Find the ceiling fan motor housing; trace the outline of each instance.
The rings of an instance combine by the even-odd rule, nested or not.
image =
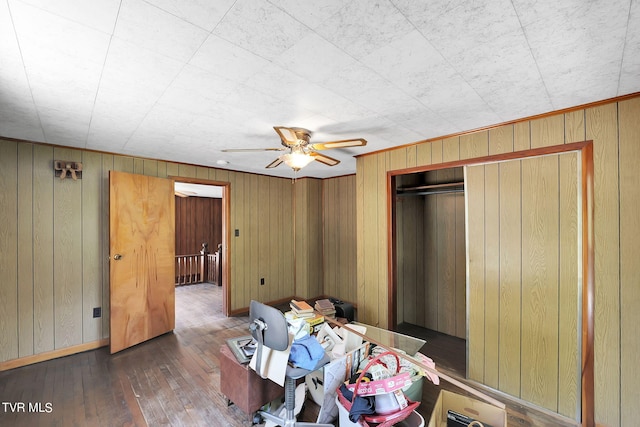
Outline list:
[[[311,133],[312,132],[308,130],[303,128],[289,128],[294,132],[296,137],[296,141],[295,145],[305,146],[309,144]],[[289,147],[293,145],[287,142],[289,141],[282,140],[282,144]]]

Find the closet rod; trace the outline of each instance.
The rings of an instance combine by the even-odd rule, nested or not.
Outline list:
[[[406,191],[421,190],[434,189],[451,187],[455,187],[464,186],[464,180],[459,182],[444,183],[436,184],[422,185],[407,187],[402,187],[398,188],[398,191]]]
[[[428,191],[424,191],[398,192],[397,195],[402,197],[415,196],[423,196],[439,194],[458,193],[464,193],[464,189],[452,189],[450,190],[444,190]]]

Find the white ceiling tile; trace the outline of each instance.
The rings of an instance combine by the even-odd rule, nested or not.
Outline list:
[[[153,102],[163,93],[180,72],[184,64],[162,55],[123,41],[114,39],[111,44],[100,82],[100,91],[98,95],[98,100],[104,90],[114,93],[121,93],[126,96],[140,97],[142,103]]]
[[[14,2],[11,8],[11,12],[16,31],[19,38],[20,48],[27,67],[31,66],[41,68],[56,66],[56,62],[75,57],[77,62],[101,66],[108,48],[109,35],[86,26],[20,2]],[[58,55],[64,55],[64,58],[57,59]]]
[[[373,111],[353,102],[338,92],[330,90],[296,75],[284,68],[271,64],[246,82],[247,86],[278,99],[295,105],[296,109],[313,112],[314,116],[304,117],[296,126],[304,127],[313,130],[317,130],[325,125],[333,126],[335,133],[337,126],[346,123],[365,117],[374,115]]]
[[[112,108],[108,103],[101,106],[97,105],[93,114],[88,132],[86,144],[86,148],[110,152],[120,152],[126,144],[131,136],[144,118],[145,113],[132,109],[127,105],[120,105],[118,109]]]
[[[638,91],[638,82],[640,82],[640,2],[636,1],[632,3],[629,17],[620,76],[620,80],[617,95],[622,95],[632,93]]]
[[[183,62],[188,61],[206,39],[208,32],[188,22],[142,0],[123,0],[120,10],[114,36],[128,42]]]
[[[44,137],[25,71],[10,15],[7,3],[0,3],[0,57],[0,100],[0,132],[3,136],[38,141],[44,141]]]
[[[454,58],[467,53],[470,47],[480,43],[484,43],[505,33],[512,33],[521,27],[510,0],[495,0],[486,2],[453,2],[444,9],[438,9],[438,14],[426,14],[408,17],[416,27],[433,46],[446,58]],[[456,6],[451,8],[451,4]]]
[[[428,24],[434,26],[438,23],[441,17],[453,9],[457,8],[463,2],[453,2],[450,0],[431,0],[428,2],[420,2],[413,0],[393,0],[393,3],[403,15],[417,26],[427,25]]]
[[[175,16],[209,31],[212,31],[229,9],[235,2],[235,0],[218,0],[214,1],[206,0],[195,0],[191,1],[175,0],[146,0],[151,4]]]
[[[553,102],[554,109],[567,108],[568,97],[575,96],[577,101],[584,99],[585,91],[595,89],[597,93],[589,92],[591,96],[614,97],[617,93],[619,72],[623,57],[628,9],[619,3],[599,2],[590,2],[579,8],[568,8],[560,5],[552,9],[556,14],[544,13],[536,9],[524,30],[537,65]]]
[[[356,64],[356,60],[329,42],[314,33],[310,33],[296,42],[296,43],[273,60],[275,63],[299,76],[304,78],[312,82],[320,84],[328,79],[332,78],[338,70],[347,66]]]
[[[216,36],[210,35],[194,56],[189,63],[194,66],[199,67],[217,75],[240,82],[244,81],[260,70],[267,66],[270,62],[238,46]]]
[[[88,1],[66,0],[10,0],[9,2],[12,6],[20,3],[24,3],[66,19],[67,20],[108,34],[112,34],[120,6],[121,0],[94,0]]]
[[[296,121],[313,114],[305,109],[286,100],[280,100],[269,95],[254,91],[246,86],[240,86],[226,100],[226,104],[237,111],[241,112],[242,116],[246,119],[253,120],[258,117],[270,123],[274,126],[278,125],[295,126]]]
[[[39,108],[39,115],[42,125],[47,143],[59,145],[78,147],[85,147],[86,139],[89,127],[89,118],[86,114],[80,115],[76,111],[68,110],[61,110],[49,108]]]
[[[292,15],[295,19],[312,29],[317,29],[320,25],[324,25],[329,20],[339,11],[345,7],[345,2],[342,0],[325,0],[318,2],[301,2],[298,0],[267,0],[272,4]]]
[[[426,79],[429,75],[442,73],[442,68],[452,68],[440,54],[424,37],[419,31],[414,30],[374,51],[360,60],[365,64],[398,87],[406,91],[411,92],[424,85]]]
[[[381,46],[391,43],[414,29],[404,16],[390,1],[382,0],[372,2],[368,0],[356,0],[348,3],[341,13],[333,17],[316,29],[317,33],[355,58],[360,58],[367,55]]]
[[[193,66],[186,65],[179,73],[167,88],[159,102],[167,104],[178,105],[187,110],[194,112],[203,112],[210,108],[210,104],[215,104],[220,105],[239,85],[239,83]]]
[[[625,0],[498,0],[489,2],[437,0],[418,2],[411,0],[326,0],[309,4],[292,0],[93,0],[85,3],[79,0],[9,0],[0,3],[0,136],[53,143],[217,167],[214,162],[226,157],[231,163],[225,168],[293,178],[292,170],[283,166],[270,171],[264,168],[278,153],[222,153],[223,148],[281,146],[273,125],[302,126],[313,131],[312,139],[320,142],[353,137],[367,138],[367,146],[333,151],[342,163],[332,168],[314,163],[296,176],[324,177],[354,173],[356,155],[596,101],[640,91],[640,2]]]
[[[212,32],[215,35],[266,59],[274,58],[293,45],[309,31],[305,26],[280,9],[267,2],[247,0],[238,0]]]

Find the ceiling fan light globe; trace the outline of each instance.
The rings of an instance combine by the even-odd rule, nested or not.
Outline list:
[[[302,153],[294,152],[292,153],[288,153],[283,155],[282,157],[285,164],[295,170],[299,170],[303,168],[315,159],[309,155]]]

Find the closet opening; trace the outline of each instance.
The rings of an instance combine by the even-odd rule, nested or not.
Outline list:
[[[429,343],[426,354],[435,361],[436,365],[462,377],[466,377],[466,272],[464,175],[463,166],[411,173],[394,176],[392,180],[392,206],[394,243],[395,299],[393,310],[395,315],[394,328],[398,332],[424,339]]]

